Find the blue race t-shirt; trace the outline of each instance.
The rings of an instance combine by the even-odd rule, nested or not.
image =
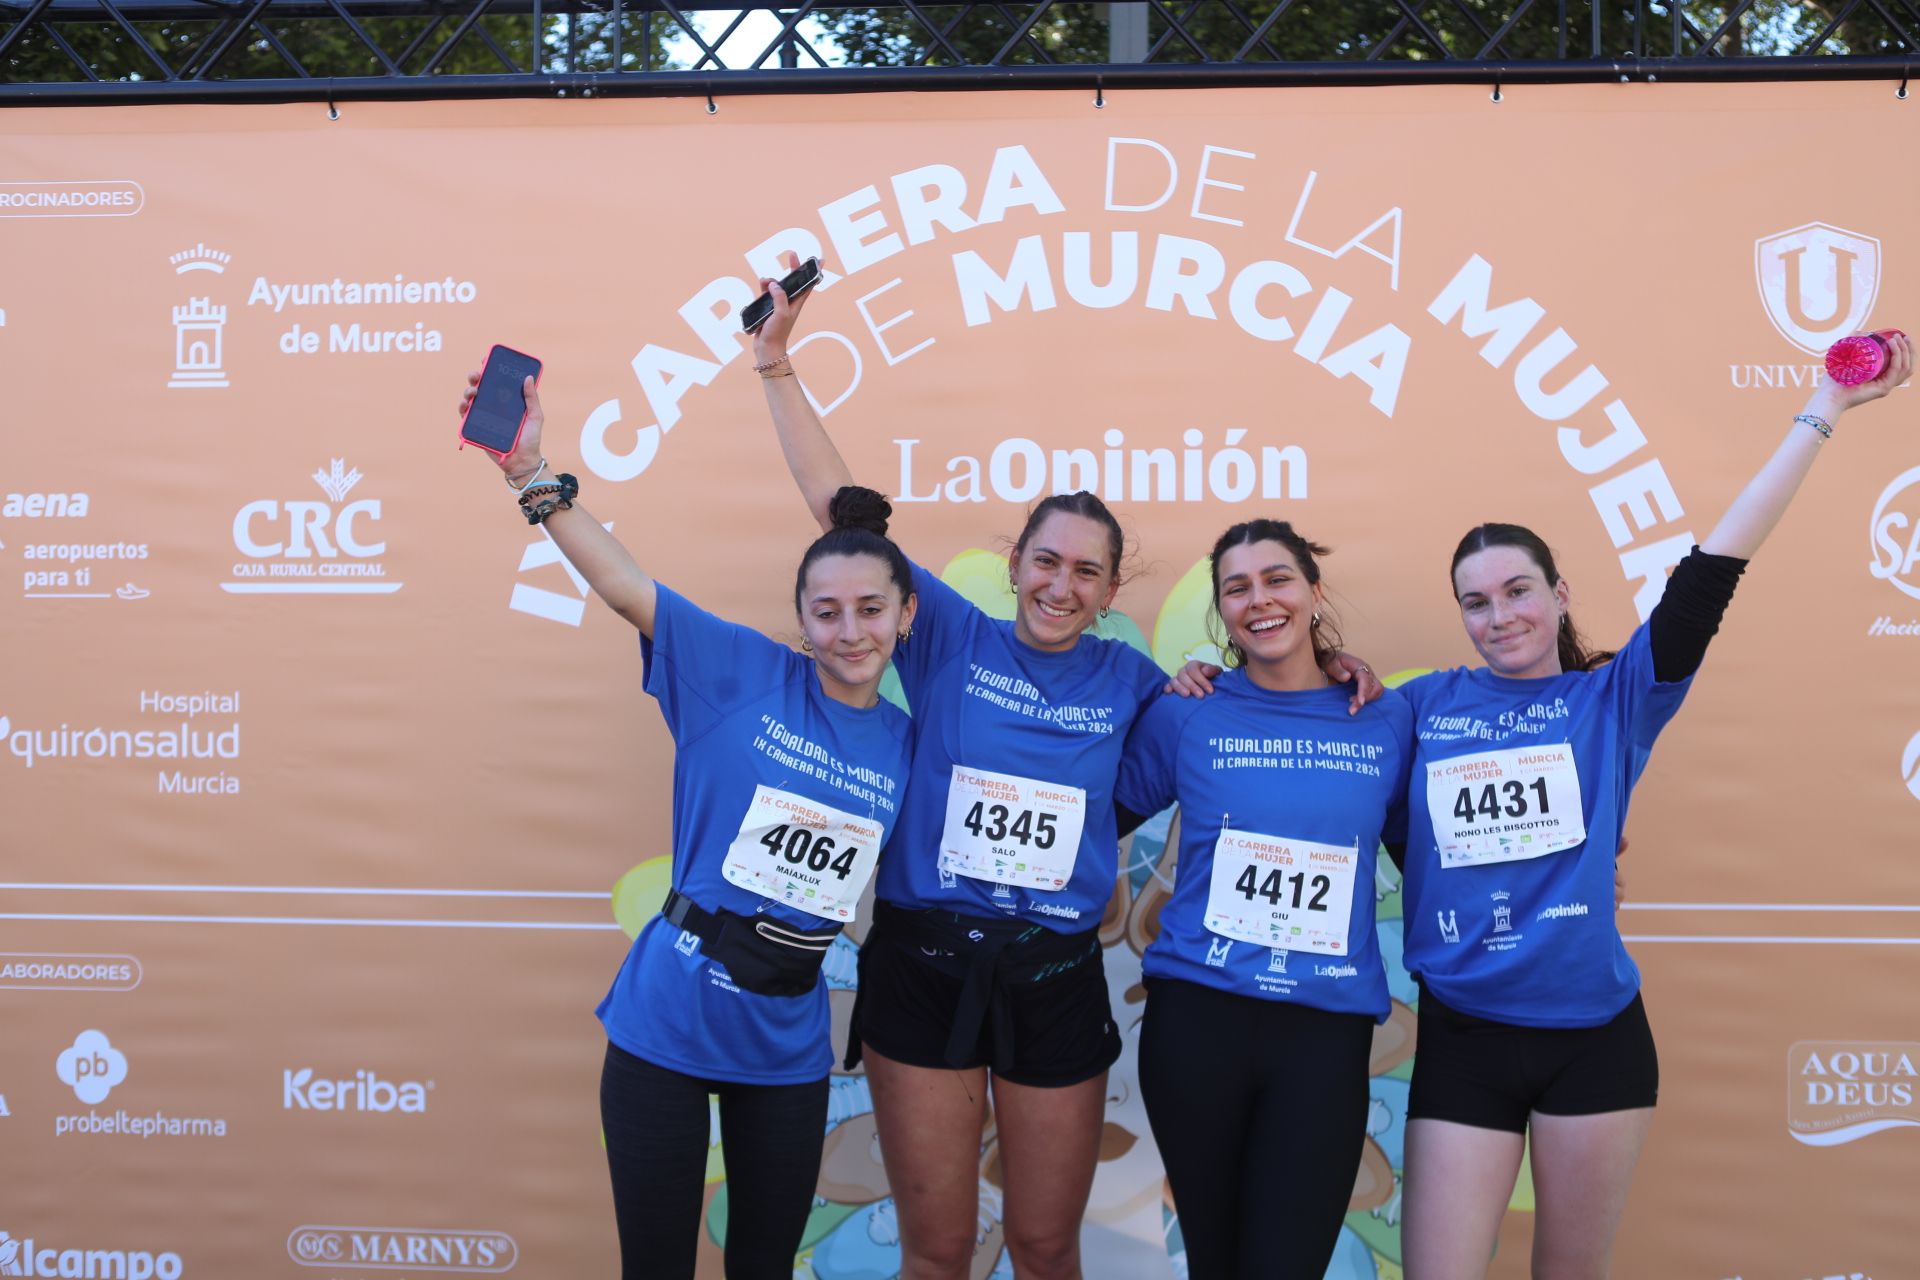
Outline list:
[[[1648,627],[1642,625],[1613,660],[1595,671],[1525,679],[1505,678],[1482,668],[1439,671],[1401,686],[1415,711],[1416,757],[1408,794],[1405,884],[1405,958],[1408,969],[1443,1003],[1471,1015],[1530,1027],[1581,1027],[1605,1024],[1629,1004],[1640,987],[1639,973],[1619,934],[1614,913],[1614,863],[1630,797],[1660,731],[1677,711],[1692,681],[1661,683],[1654,676]],[[1535,857],[1528,852],[1551,838],[1571,839],[1584,831],[1584,840]]]
[[[641,638],[646,690],[656,698],[676,745],[673,782],[672,884],[705,910],[725,909],[748,916],[760,912],[792,928],[816,933],[832,923],[725,880],[722,866],[760,787],[892,828],[906,783],[912,729],[904,713],[885,701],[863,710],[838,702],[821,691],[813,661],[754,631],[716,618],[661,585],[652,639]],[[820,1080],[832,1066],[828,995],[823,981],[805,996],[775,997],[744,991],[733,984],[724,966],[702,955],[701,941],[656,915],[643,927],[598,1011],[610,1041],[638,1057],[685,1074],[732,1082],[783,1084]]]
[[[1180,833],[1175,887],[1160,916],[1159,935],[1142,957],[1146,976],[1182,979],[1237,994],[1386,1019],[1390,999],[1375,930],[1375,865],[1381,831],[1404,798],[1411,757],[1411,707],[1392,691],[1349,716],[1350,690],[1338,687],[1286,692],[1262,689],[1238,668],[1222,674],[1206,698],[1163,697],[1146,710],[1130,736],[1118,783],[1117,800],[1135,813],[1152,814],[1178,801]]]
[[[896,649],[895,664],[913,712],[915,741],[911,780],[896,832],[878,871],[876,894],[896,906],[983,915],[1005,913],[1067,934],[1095,927],[1113,891],[1117,873],[1117,828],[1112,811],[1113,785],[1126,735],[1144,704],[1158,695],[1167,678],[1149,658],[1126,643],[1083,634],[1070,650],[1046,653],[1016,639],[1013,622],[993,619],[921,566],[914,567],[918,606],[913,635]],[[942,867],[943,847],[953,835],[978,875]],[[1078,840],[1061,838],[1077,824]]]

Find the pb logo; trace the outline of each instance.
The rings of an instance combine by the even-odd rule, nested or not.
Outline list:
[[[1790,342],[1812,355],[1822,355],[1836,339],[1863,328],[1876,300],[1882,265],[1880,242],[1875,238],[1816,222],[1755,241],[1756,278],[1767,315],[1778,331]]]
[[[73,1088],[78,1099],[88,1105],[96,1105],[106,1100],[112,1089],[126,1079],[128,1068],[127,1056],[112,1046],[105,1032],[90,1029],[79,1033],[73,1045],[59,1053],[56,1066],[59,1079]]]
[[[1901,473],[1883,490],[1873,511],[1870,529],[1873,557],[1869,568],[1875,578],[1887,581],[1909,597],[1920,599],[1920,583],[1913,579],[1914,568],[1920,561],[1920,520],[1906,508],[1920,502],[1920,466]]]

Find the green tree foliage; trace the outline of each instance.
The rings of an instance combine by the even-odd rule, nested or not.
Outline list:
[[[30,26],[0,60],[0,77],[9,83],[164,80],[163,62],[178,77],[223,80],[298,78],[296,65],[314,77],[380,76],[390,72],[454,76],[541,72],[600,72],[674,69],[666,47],[676,28],[663,14],[626,13],[617,21],[604,12],[544,13],[537,26],[531,13],[489,12],[461,32],[466,11],[451,5],[444,16],[365,17],[352,24],[327,11],[318,16],[282,17],[269,10],[262,20],[236,30],[228,17],[142,18],[129,9],[127,22],[64,17]]]
[[[1391,60],[1428,61],[1446,57],[1476,59],[1519,8],[1518,0],[1190,0],[1148,0],[1143,8],[1152,62],[1346,62],[1376,56]],[[1110,33],[1116,3],[1057,3],[1011,48],[1007,48],[1031,5],[920,4],[922,18],[899,6],[845,6],[821,17],[852,65],[969,64],[1102,63],[1112,60]],[[1557,0],[1535,0],[1486,56],[1497,61],[1590,57],[1597,15],[1602,57],[1667,55],[1673,48],[1673,11],[1661,0],[1645,0],[1636,44],[1635,5],[1614,0],[1568,4],[1566,31],[1561,32]],[[1756,0],[1727,23],[1740,1],[1709,3],[1680,1],[1682,54],[1711,47],[1721,55],[1805,53],[1846,0]],[[1879,10],[1862,4],[1819,51],[1829,53],[1899,53],[1909,48]]]

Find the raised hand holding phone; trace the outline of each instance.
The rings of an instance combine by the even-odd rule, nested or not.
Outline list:
[[[524,413],[516,433],[516,438],[506,453],[486,449],[489,455],[512,483],[522,480],[525,475],[538,467],[541,457],[541,440],[544,418],[534,377],[530,374],[523,377],[519,390],[524,402]],[[473,404],[483,384],[483,372],[475,371],[468,375],[466,388],[459,404],[463,423],[473,418]]]

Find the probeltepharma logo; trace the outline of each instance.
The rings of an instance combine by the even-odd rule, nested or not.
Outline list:
[[[1880,240],[1874,237],[1821,222],[1814,222],[1759,238],[1755,243],[1755,279],[1766,315],[1780,335],[1811,359],[1793,363],[1733,364],[1730,369],[1732,384],[1739,389],[1810,389],[1824,381],[1824,352],[1836,339],[1863,328],[1877,298],[1883,266]]]
[[[1788,1060],[1788,1124],[1791,1135],[1804,1144],[1823,1147],[1846,1144],[1889,1129],[1920,1126],[1920,1106],[1916,1106],[1916,1084],[1920,1084],[1920,1042],[1799,1042],[1790,1048]]]
[[[44,1245],[31,1236],[21,1240],[0,1228],[0,1276],[43,1277],[73,1277],[82,1280],[180,1280],[185,1274],[183,1260],[178,1252],[67,1247]]]
[[[289,1111],[399,1113],[423,1114],[427,1109],[428,1095],[435,1087],[435,1081],[391,1081],[381,1078],[377,1071],[361,1069],[346,1077],[318,1077],[312,1068],[283,1070],[282,1107]]]
[[[54,1116],[54,1136],[103,1136],[148,1139],[159,1137],[226,1137],[226,1123],[224,1118],[171,1116],[161,1111],[134,1115],[121,1108],[106,1114],[96,1109],[76,1114]],[[56,1062],[59,1079],[73,1088],[77,1098],[91,1108],[102,1102],[129,1077],[128,1056],[112,1045],[104,1032],[90,1029],[77,1036],[74,1044],[60,1053]]]
[[[504,1232],[380,1227],[302,1225],[289,1234],[287,1245],[288,1256],[301,1266],[361,1270],[421,1270],[479,1274],[498,1274],[512,1270],[518,1261],[517,1241]]]
[[[364,479],[363,473],[336,457],[328,469],[317,469],[311,477],[328,501],[260,499],[243,504],[232,520],[233,545],[245,559],[233,564],[234,580],[220,584],[226,592],[240,594],[391,594],[405,584],[387,579],[387,543],[377,535],[384,508],[381,498],[346,499]]]
[[[138,693],[135,707],[140,715],[166,717],[158,727],[75,726],[64,721],[55,728],[15,727],[8,716],[0,715],[0,744],[27,768],[68,767],[115,760],[154,760],[179,762],[187,767],[163,767],[156,773],[156,790],[163,795],[227,796],[240,792],[240,778],[226,767],[226,762],[237,761],[241,754],[240,715],[241,696],[238,690],[189,693],[151,690]]]
[[[114,1088],[127,1079],[128,1063],[126,1056],[112,1045],[106,1033],[91,1029],[80,1032],[73,1044],[58,1054],[56,1067],[59,1080],[73,1088],[77,1098],[85,1104],[96,1105],[106,1100]]]

